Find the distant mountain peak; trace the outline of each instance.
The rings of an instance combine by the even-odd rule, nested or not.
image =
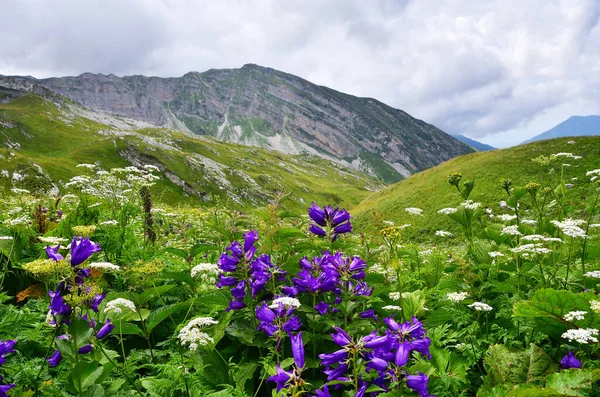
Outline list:
[[[85,73],[77,77],[52,78],[36,80],[42,85],[93,110],[146,122],[158,126],[194,134],[212,136],[219,140],[272,149],[290,154],[311,153],[378,177],[387,182],[393,182],[457,156],[472,151],[470,147],[458,141],[437,128],[372,98],[360,98],[314,84],[297,76],[250,63],[239,69],[212,69],[204,73],[190,72],[179,78],[132,76],[119,77],[112,75]]]
[[[550,129],[522,143],[528,143],[541,140],[573,136],[591,136],[600,135],[600,115],[588,115],[584,116],[574,115]]]
[[[480,142],[467,137],[461,134],[452,134],[453,137],[466,144],[472,147],[478,151],[486,151],[495,150],[496,148],[494,147]]]

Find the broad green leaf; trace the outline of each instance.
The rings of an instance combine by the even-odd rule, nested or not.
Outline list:
[[[184,250],[178,248],[168,247],[169,248],[165,248],[164,251],[175,255],[182,258],[186,260],[188,259],[188,253]]]
[[[571,369],[561,371],[548,376],[546,383],[546,386],[556,390],[565,396],[592,396],[591,393],[592,382],[595,382],[599,379],[598,374],[588,369]]]
[[[279,241],[286,240],[294,238],[302,238],[306,237],[305,233],[300,230],[301,229],[293,228],[282,228],[276,231],[274,238]]]
[[[194,287],[195,283],[189,271],[184,271],[180,272],[163,272],[161,273],[159,278],[162,280],[172,280],[182,282]]]
[[[88,362],[81,361],[76,364],[71,372],[70,377],[71,384],[78,393],[82,393],[94,384],[97,379],[99,378],[103,371],[103,367],[99,365],[99,363],[94,361]]]
[[[154,328],[160,324],[163,321],[179,311],[188,307],[191,302],[179,302],[181,303],[170,304],[172,305],[163,306],[151,312],[146,321],[146,328],[148,333],[150,334]]]
[[[73,339],[72,339],[76,344],[77,349],[81,347],[90,343],[91,338],[93,334],[93,330],[87,321],[79,319],[73,319],[70,324],[68,328],[69,332]]]
[[[527,194],[527,190],[523,187],[518,187],[514,188],[506,202],[509,207],[516,208],[519,200],[524,196]]]
[[[86,390],[87,391],[82,394],[82,397],[102,397],[105,395],[105,391],[103,387],[99,384],[95,384],[90,388]]]
[[[533,318],[536,323],[536,329],[543,332],[552,337],[559,338],[566,330],[577,327],[592,328],[600,329],[600,319],[590,308],[589,301],[594,295],[590,293],[584,293],[576,294],[569,291],[549,289],[537,290],[531,300],[516,303],[514,307],[514,312],[515,316]],[[571,323],[564,319],[564,315],[570,311],[588,311],[583,320],[577,320]]]
[[[167,293],[173,289],[177,287],[177,285],[171,284],[166,284],[168,285],[163,285],[151,288],[142,293],[136,297],[136,303],[141,305],[145,304],[149,301],[159,296],[162,296]]]
[[[247,362],[237,366],[235,372],[233,373],[233,377],[237,387],[240,391],[244,391],[245,389],[246,382],[253,377],[256,370],[260,365],[256,362]]]
[[[541,349],[532,343],[526,351],[510,349],[503,345],[493,345],[487,350],[484,362],[487,369],[486,384],[489,388],[506,383],[515,385],[526,383],[541,384],[547,374],[553,371],[556,367],[548,355]]]

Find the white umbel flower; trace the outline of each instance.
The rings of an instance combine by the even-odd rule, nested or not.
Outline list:
[[[439,230],[435,232],[436,237],[437,236],[444,237],[451,237],[452,235],[452,233],[447,231]]]
[[[575,238],[587,238],[588,236],[586,235],[584,230],[578,227],[586,222],[583,220],[576,220],[567,218],[562,221],[552,220],[551,222],[562,231],[562,233],[570,237]]]
[[[446,295],[446,299],[451,301],[457,303],[462,301],[468,297],[468,293],[466,292],[451,292]]]
[[[457,212],[457,208],[447,207],[449,208],[444,208],[437,211],[438,214],[443,214],[448,215]]]
[[[49,244],[56,245],[64,243],[68,241],[66,238],[57,237],[53,236],[39,236],[38,238],[41,242]]]
[[[496,251],[492,251],[487,254],[492,258],[500,257],[504,257],[504,254],[502,252]]]
[[[564,319],[567,321],[582,320],[585,318],[585,314],[589,313],[586,311],[572,311],[568,313],[567,312],[564,316]]]
[[[385,305],[387,306],[383,306],[382,309],[392,311],[401,311],[402,309],[402,307],[395,305]]]
[[[598,343],[598,339],[596,337],[599,332],[597,329],[587,328],[585,329],[581,328],[579,329],[571,329],[562,334],[561,337],[570,341],[570,342],[575,341],[583,344],[587,344],[590,342]]]
[[[413,207],[408,207],[410,208],[405,208],[405,211],[411,215],[422,215],[423,210],[419,208]]]
[[[123,309],[127,309],[135,312],[136,310],[135,304],[131,301],[123,298],[118,298],[108,302],[104,310],[104,313],[112,312],[116,314],[122,313]]]
[[[593,270],[595,271],[588,272],[584,274],[585,277],[596,278],[600,278],[600,270]]]
[[[501,233],[502,235],[506,235],[519,236],[523,234],[518,230],[518,225],[513,225],[503,228],[503,229]]]
[[[191,276],[195,278],[199,276],[218,273],[219,271],[218,265],[210,263],[200,263],[191,269]]]
[[[199,317],[192,320],[185,326],[181,329],[178,336],[182,346],[188,345],[191,351],[195,351],[201,345],[207,345],[214,342],[214,339],[204,332],[200,330],[208,326],[218,324],[218,322],[211,317]]]
[[[401,297],[401,293],[399,292],[390,292],[388,295],[391,300],[395,301],[399,301]]]
[[[504,222],[506,222],[511,221],[516,219],[517,217],[516,215],[508,214],[500,214],[502,215],[498,215],[497,218]]]
[[[595,313],[599,314],[600,312],[600,301],[596,300],[592,300],[591,302],[590,300],[590,307]]]
[[[271,305],[269,305],[269,308],[275,309],[279,307],[279,305],[282,305],[287,308],[291,307],[295,309],[299,308],[301,305],[299,300],[295,298],[289,297],[282,297],[274,299]]]
[[[479,302],[475,302],[467,306],[477,311],[489,311],[493,310],[493,307],[485,303]]]
[[[120,270],[120,266],[113,264],[109,262],[94,262],[90,264],[90,267],[93,268],[100,270],[107,271],[118,271]]]

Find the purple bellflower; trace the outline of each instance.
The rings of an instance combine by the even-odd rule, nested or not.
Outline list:
[[[92,254],[100,251],[101,249],[99,244],[96,244],[90,241],[88,237],[84,238],[80,236],[73,237],[70,247],[71,253],[71,265],[76,266],[86,261]]]
[[[314,223],[309,227],[309,231],[313,234],[324,237],[329,236],[333,242],[342,234],[352,232],[352,227],[350,223],[350,214],[345,210],[337,207],[333,208],[329,205],[322,208],[318,206],[313,202],[312,205],[308,210],[308,214]]]
[[[50,367],[54,367],[58,366],[62,359],[62,356],[59,350],[56,350],[52,356],[51,357],[47,357],[46,359],[50,366]]]
[[[577,359],[573,353],[573,352],[569,351],[562,359],[560,363],[562,368],[562,369],[581,368],[582,368],[582,366],[581,362]]]
[[[410,375],[406,376],[406,382],[407,386],[417,392],[420,397],[434,397],[429,394],[427,388],[429,378],[424,373],[420,373],[416,375]]]
[[[114,328],[115,328],[115,325],[111,323],[111,319],[107,319],[105,323],[100,329],[97,334],[97,338],[101,340],[102,339],[109,335]]]
[[[64,259],[64,257],[58,252],[60,248],[60,245],[55,246],[57,247],[46,246],[46,249],[45,249],[48,259],[53,259],[51,260],[58,261]]]

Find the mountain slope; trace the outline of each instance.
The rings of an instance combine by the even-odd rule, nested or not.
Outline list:
[[[600,116],[594,115],[589,116],[573,116],[549,130],[534,137],[522,143],[527,143],[542,140],[556,138],[574,136],[589,136],[600,135]]]
[[[81,163],[99,163],[105,169],[116,167],[155,165],[160,169],[161,179],[154,190],[157,200],[173,204],[230,201],[240,207],[261,205],[272,199],[277,191],[294,192],[293,197],[284,204],[297,208],[304,208],[312,201],[339,203],[346,206],[355,205],[370,192],[380,186],[376,180],[361,173],[312,155],[305,154],[292,156],[269,150],[219,142],[209,137],[191,137],[183,133],[157,128],[150,128],[139,122],[92,112],[68,101],[53,102],[37,95],[17,90],[0,89],[0,124],[0,164],[2,185],[6,189],[12,187],[32,188],[40,184],[48,186],[52,184],[64,194],[66,182],[72,177],[84,173],[76,166]]]
[[[472,139],[460,134],[452,134],[453,137],[462,142],[470,146],[478,151],[486,151],[495,150],[496,148]]]
[[[503,190],[500,183],[501,178],[510,178],[516,186],[523,186],[530,182],[537,182],[544,186],[555,185],[563,163],[570,163],[571,167],[564,167],[565,181],[574,183],[574,188],[566,191],[580,198],[589,184],[589,177],[585,176],[586,171],[600,168],[600,137],[579,137],[548,140],[495,151],[475,153],[458,157],[433,168],[414,175],[396,184],[388,186],[372,194],[351,211],[358,228],[377,230],[384,226],[383,220],[394,221],[397,225],[412,224],[411,233],[431,233],[451,224],[447,217],[437,214],[438,210],[447,207],[456,207],[462,200],[454,187],[448,184],[447,177],[451,172],[460,172],[463,176],[463,182],[470,179],[476,179],[475,189],[469,198],[490,207],[494,212],[499,211],[499,200],[506,200],[506,194]],[[530,160],[541,155],[547,156],[566,151],[583,157],[578,160],[557,158],[551,166],[558,170],[550,181],[548,171],[549,167],[540,166]],[[404,209],[410,207],[417,207],[423,209],[423,216],[411,216]],[[576,143],[569,144],[570,140]]]
[[[314,84],[293,75],[255,65],[246,65],[239,69],[210,70],[203,73],[191,72],[179,78],[165,78],[138,76],[120,77],[86,73],[76,77],[41,79],[38,83],[91,109],[147,122],[158,126],[196,134],[212,136],[219,140],[274,149],[289,154],[307,152],[327,158],[378,177],[387,182],[397,181],[413,173],[433,166],[458,155],[471,152],[471,148],[431,125],[373,99],[356,97]]]

